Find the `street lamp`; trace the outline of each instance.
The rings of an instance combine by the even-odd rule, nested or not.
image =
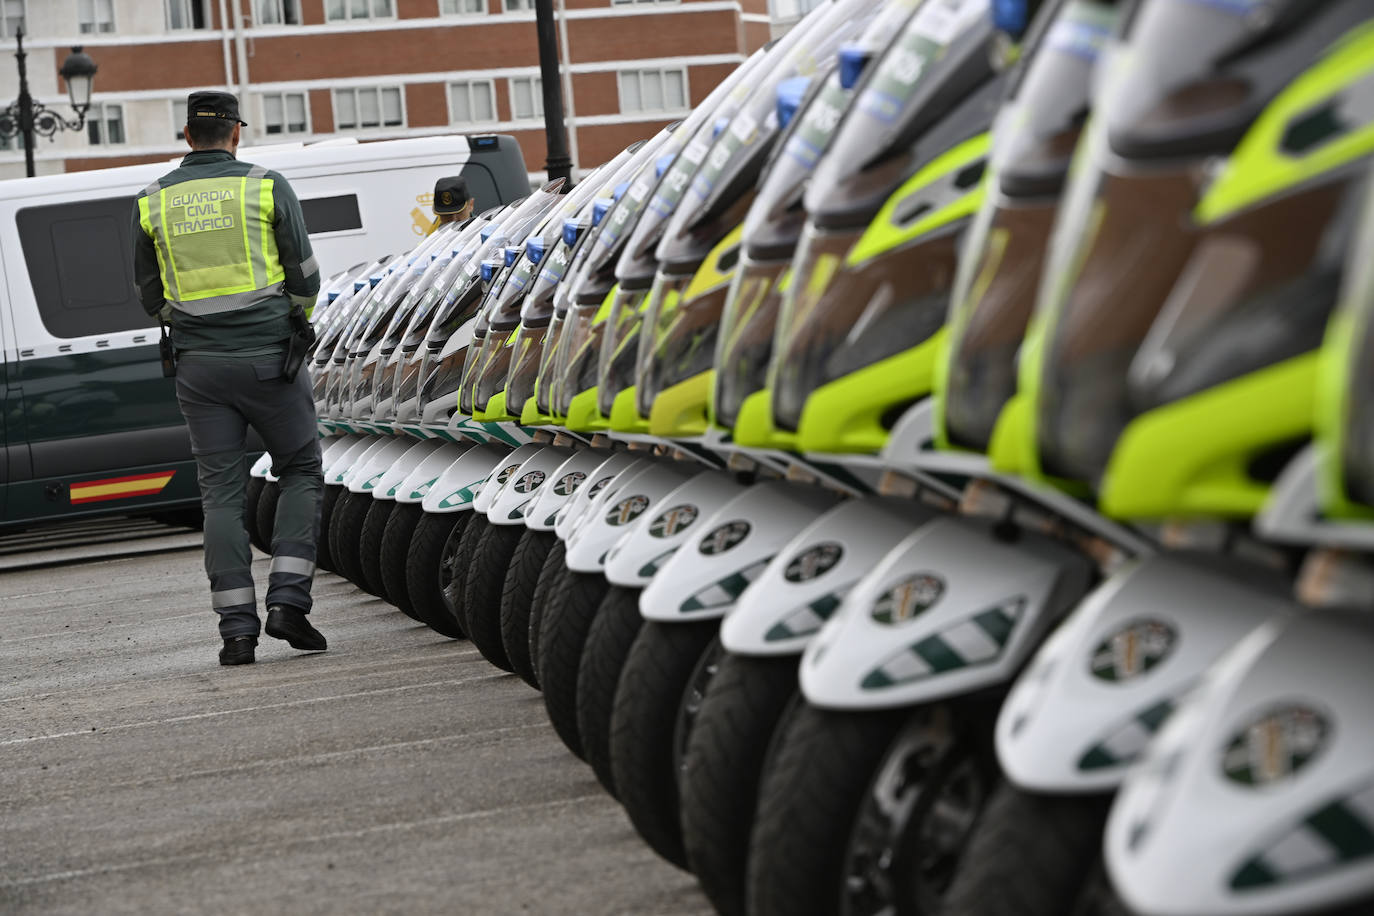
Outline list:
[[[84,125],[86,112],[90,106],[94,75],[98,69],[96,63],[77,46],[72,48],[72,53],[64,61],[59,72],[67,86],[71,106],[76,112],[76,119],[70,122],[40,103],[35,103],[30,94],[27,81],[26,62],[27,55],[23,48],[23,30],[19,29],[16,33],[19,80],[19,98],[0,114],[0,138],[12,138],[22,135],[25,152],[27,175],[32,178],[35,174],[34,152],[35,134],[51,138],[61,129],[80,130]]]

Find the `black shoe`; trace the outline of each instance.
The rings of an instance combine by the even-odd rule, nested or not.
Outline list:
[[[273,605],[268,608],[265,630],[269,636],[287,641],[293,648],[303,651],[323,651],[327,649],[327,642],[324,636],[309,623],[306,614],[293,607],[282,605]]]
[[[252,664],[255,660],[255,649],[257,642],[257,636],[243,636],[224,638],[222,648],[219,654],[220,664],[225,666],[234,665]]]

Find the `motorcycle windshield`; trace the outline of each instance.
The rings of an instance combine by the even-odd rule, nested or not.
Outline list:
[[[598,357],[606,325],[605,315],[601,306],[579,306],[571,307],[567,314],[554,368],[555,375],[553,408],[556,415],[564,416],[568,414],[573,398],[581,392],[591,390],[597,382]]]
[[[602,415],[609,417],[616,397],[620,392],[635,384],[639,332],[650,295],[650,289],[617,289],[612,302],[598,354],[597,385],[598,408]]]
[[[1138,413],[1314,346],[1314,331],[1298,329],[1330,312],[1339,275],[1324,247],[1339,243],[1350,223],[1340,212],[1347,176],[1327,174],[1285,191],[1283,177],[1249,206],[1200,224],[1198,207],[1210,185],[1230,179],[1216,164],[1236,155],[1239,136],[1262,108],[1259,86],[1273,95],[1305,70],[1331,41],[1332,14],[1361,4],[1327,4],[1296,22],[1293,4],[1276,4],[1277,18],[1248,16],[1239,6],[1162,3],[1143,6],[1132,21],[1125,50],[1111,59],[1093,110],[1113,113],[1090,127],[1082,167],[1075,170],[1062,206],[1037,307],[1044,337],[1027,389],[1035,391],[1035,433],[1040,465],[1050,475],[1097,483],[1124,427]],[[1213,88],[1246,81],[1245,94],[1217,97]],[[1134,111],[1144,128],[1122,121],[1122,110]],[[1138,85],[1143,73],[1160,83],[1153,90]],[[1184,103],[1200,97],[1207,99],[1206,112]]]
[[[1065,5],[1036,48],[1026,49],[1025,72],[999,118],[993,141],[993,187],[971,230],[950,315],[951,339],[942,403],[945,434],[952,444],[981,451],[988,447],[996,420],[1016,389],[1017,355],[1032,312],[1060,196],[1067,179],[1070,160],[1089,111],[1089,87],[1098,56],[1114,25],[1116,12],[1109,3],[1076,1]]]
[[[810,220],[827,229],[858,228],[866,225],[893,189],[942,152],[944,145],[918,142],[924,137],[929,140],[933,126],[948,115],[951,106],[962,104],[975,89],[988,83],[992,76],[993,31],[988,0],[925,0],[882,56],[869,68],[807,190],[804,203]],[[994,107],[998,100],[992,96],[986,103]]]
[[[1365,281],[1358,288],[1361,312],[1345,397],[1349,411],[1342,437],[1341,466],[1345,489],[1351,499],[1367,507],[1374,508],[1374,399],[1369,396],[1374,390],[1374,287],[1369,282],[1370,272],[1366,271]]]
[[[536,411],[542,415],[552,415],[554,411],[553,391],[556,383],[555,367],[558,363],[558,352],[563,343],[565,328],[565,316],[555,313],[549,323],[540,354],[535,384]]]
[[[511,414],[519,416],[527,402],[535,396],[535,388],[545,339],[549,329],[548,325],[530,327],[523,324],[517,329],[511,347],[513,351],[507,384],[507,409]]]
[[[473,401],[474,411],[484,411],[488,409],[492,396],[505,390],[514,351],[513,347],[515,331],[497,331],[493,330],[483,339],[483,345],[476,361]]]
[[[744,400],[765,387],[776,324],[786,279],[790,277],[790,261],[773,260],[754,262],[746,257],[737,272],[728,295],[722,322],[717,356],[713,408],[716,423],[731,429],[736,423]]]

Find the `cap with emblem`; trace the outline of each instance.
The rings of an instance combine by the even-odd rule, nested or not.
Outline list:
[[[238,100],[236,96],[228,92],[216,91],[198,91],[190,94],[187,103],[187,122],[199,119],[235,120],[240,125],[247,126],[240,118]]]
[[[472,197],[464,177],[443,177],[436,181],[432,203],[433,211],[436,215],[445,215],[459,213]]]

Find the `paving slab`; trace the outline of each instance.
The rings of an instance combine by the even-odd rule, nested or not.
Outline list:
[[[447,640],[332,574],[317,578],[315,622],[331,641],[329,652],[308,656],[264,636],[254,665],[222,669],[196,535],[131,523],[34,541],[34,550],[7,549],[0,579],[0,913],[220,913],[705,914],[711,911],[690,877],[659,859],[638,839],[621,809],[556,738],[537,692],[488,664],[468,642]],[[267,560],[257,555],[254,567],[260,595],[265,593]]]

